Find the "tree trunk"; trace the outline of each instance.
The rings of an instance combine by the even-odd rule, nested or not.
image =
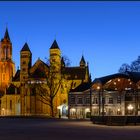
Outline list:
[[[54,112],[53,101],[51,101],[51,107],[50,105],[51,111],[51,117],[54,117]]]

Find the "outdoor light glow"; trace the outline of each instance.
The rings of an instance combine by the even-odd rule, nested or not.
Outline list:
[[[118,79],[118,83],[120,80],[121,79]]]
[[[110,80],[106,83],[109,83],[113,80]]]
[[[114,82],[114,85],[116,85],[116,82]]]
[[[120,108],[118,108],[117,111],[120,112]]]
[[[127,109],[129,110],[133,110],[134,107],[130,104],[131,105],[128,105]]]
[[[61,106],[58,106],[57,109],[61,109]]]
[[[97,89],[100,89],[100,86],[97,86]]]
[[[90,109],[88,108],[85,109],[86,112],[90,112]]]
[[[74,112],[77,110],[74,108],[70,109]]]

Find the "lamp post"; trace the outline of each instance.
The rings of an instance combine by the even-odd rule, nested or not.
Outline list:
[[[99,101],[99,117],[100,115],[101,105],[100,100],[101,96],[100,98],[100,86],[97,86],[98,93]]]
[[[92,115],[92,87],[90,87],[90,119]]]
[[[134,108],[130,103],[127,107],[128,110],[129,111],[127,112],[131,114]]]

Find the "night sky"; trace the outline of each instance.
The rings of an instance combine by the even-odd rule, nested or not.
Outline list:
[[[93,2],[67,2],[49,2],[0,2],[0,38],[2,38],[4,34],[7,25],[9,33],[13,46],[13,59],[16,64],[16,67],[20,65],[20,51],[23,46],[25,42],[27,42],[32,52],[33,58],[33,65],[39,56],[44,62],[49,56],[49,49],[54,39],[56,39],[62,52],[62,55],[66,55],[71,61],[71,66],[75,66],[78,65],[83,53],[85,60],[89,62],[90,71],[92,75],[92,79],[99,77],[104,76],[118,72],[119,67],[124,63],[130,64],[133,60],[137,59],[138,55],[140,55],[140,2]]]

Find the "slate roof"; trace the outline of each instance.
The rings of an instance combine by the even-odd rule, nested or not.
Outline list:
[[[49,66],[41,60],[39,58],[35,63],[31,69],[33,70],[30,70],[30,76],[28,77],[33,78],[46,78],[47,77],[47,73],[46,69],[49,69]]]
[[[93,80],[93,84],[96,83],[101,83],[103,85],[110,80],[116,78],[125,78],[129,79],[129,76],[127,74],[117,73],[115,74],[114,74],[102,77],[98,78],[95,78],[94,82]]]
[[[59,49],[59,48],[58,44],[56,40],[55,39],[53,43],[50,48],[51,49]]]
[[[27,43],[26,42],[21,50],[21,53],[23,51],[27,51],[31,52]]]
[[[15,86],[16,85],[11,84],[6,91],[7,96],[8,95],[12,95],[15,94],[15,93],[17,89],[17,94],[20,94],[20,89]]]
[[[89,89],[91,85],[88,81],[87,83],[82,83],[74,89],[71,89],[70,92],[82,92]]]
[[[119,78],[125,78],[130,79],[134,82],[136,83],[137,82],[140,80],[140,72],[128,72],[124,73],[118,73],[106,76],[98,78],[97,78],[93,81],[93,85],[95,83],[101,83],[103,85],[107,82],[112,79]]]
[[[87,68],[77,67],[66,67],[62,68],[62,73],[68,76],[67,79],[69,80],[71,80],[78,79],[76,80],[81,79],[85,79],[86,69]]]
[[[132,81],[136,83],[136,82],[140,81],[140,72],[131,72],[127,71],[127,73]]]
[[[20,70],[17,70],[16,74],[15,75],[12,80],[13,81],[20,81]]]

